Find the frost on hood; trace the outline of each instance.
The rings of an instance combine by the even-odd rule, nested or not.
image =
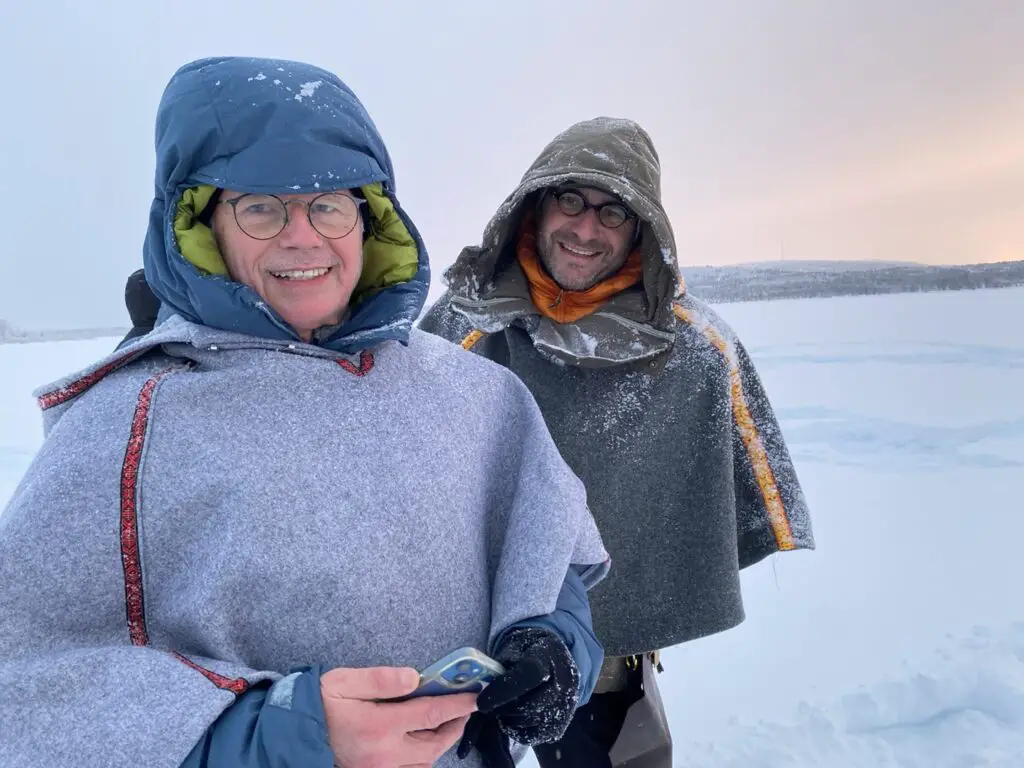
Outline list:
[[[344,103],[335,103],[330,99],[316,99],[317,90],[328,84],[322,78],[299,82],[300,77],[304,74],[308,77],[308,72],[300,74],[287,71],[282,67],[277,67],[273,78],[269,78],[264,71],[260,70],[246,79],[248,83],[257,83],[281,92],[281,99],[300,103],[319,111],[329,109],[333,111],[344,110]]]
[[[645,267],[643,278],[646,304],[630,316],[659,331],[672,332],[678,324],[670,306],[685,290],[679,267],[675,238],[668,215],[662,203],[660,161],[650,138],[639,124],[625,119],[604,117],[577,123],[556,136],[542,149],[517,186],[499,206],[484,230],[480,245],[465,248],[445,274],[446,283],[453,296],[462,297],[474,302],[484,302],[503,298],[493,295],[494,286],[504,284],[498,278],[509,261],[507,255],[516,235],[524,205],[529,205],[539,191],[569,183],[598,188],[618,197],[635,212],[644,224],[640,248]]]
[[[305,98],[312,97],[318,87],[319,87],[323,84],[323,80],[317,80],[300,84],[300,92],[293,96],[294,99],[301,102]]]

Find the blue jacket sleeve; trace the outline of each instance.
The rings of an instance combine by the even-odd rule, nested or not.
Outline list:
[[[588,595],[581,576],[581,570],[586,567],[570,566],[557,599],[555,611],[546,615],[524,619],[510,626],[495,639],[494,648],[499,645],[508,631],[520,627],[534,627],[549,631],[561,638],[569,650],[576,664],[580,678],[579,707],[588,702],[596,685],[604,658],[604,650],[594,632]]]
[[[246,691],[216,720],[179,768],[292,768],[299,765],[314,768],[332,768],[335,760],[327,738],[325,717],[320,692],[320,667],[311,667],[293,672],[270,686],[259,686]]]

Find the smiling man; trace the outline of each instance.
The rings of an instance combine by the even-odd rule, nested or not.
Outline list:
[[[513,370],[536,397],[559,450],[587,486],[589,502],[616,566],[608,580],[592,593],[594,627],[608,653],[596,693],[577,713],[563,739],[534,748],[541,766],[562,768],[622,765],[639,768],[671,767],[671,742],[654,683],[659,649],[734,627],[744,618],[738,571],[777,551],[814,547],[808,511],[779,427],[748,355],[729,327],[707,306],[686,293],[678,268],[674,234],[660,198],[660,163],[649,135],[633,121],[599,118],[571,126],[545,148],[487,226],[481,246],[466,247],[447,274],[449,289],[419,325]]]
[[[126,291],[133,319],[164,314],[156,328],[132,335],[116,353],[38,392],[46,439],[0,521],[0,763],[27,768],[103,767],[216,768],[411,766],[509,768],[527,746],[558,739],[595,685],[604,654],[592,631],[587,593],[610,567],[581,484],[558,453],[532,396],[512,373],[413,327],[427,293],[430,272],[426,247],[397,195],[394,170],[382,137],[356,95],[336,75],[308,63],[260,58],[218,57],[187,63],[171,77],[157,111],[155,190],[144,247],[144,275]],[[505,667],[481,694],[409,698],[421,681],[417,671],[467,644],[489,653]]]
[[[225,190],[212,208],[212,227],[228,270],[235,280],[249,286],[268,302],[297,333],[303,341],[310,342],[316,329],[337,327],[349,313],[349,301],[362,272],[362,238],[347,237],[360,222],[359,203],[348,190],[314,195],[294,195],[250,194]]]
[[[635,283],[639,277],[640,263],[639,252],[635,254],[629,269],[623,272],[635,232],[640,231],[633,226],[634,215],[619,199],[599,189],[570,187],[563,189],[549,189],[541,199],[543,213],[537,231],[535,249],[545,270],[558,286],[560,292],[584,292],[617,273],[621,284]],[[535,272],[536,262],[529,247],[519,252],[520,263],[526,265],[529,274],[542,281],[544,277]],[[597,216],[582,216],[589,209],[596,210]]]

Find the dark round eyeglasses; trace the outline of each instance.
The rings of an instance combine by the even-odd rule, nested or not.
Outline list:
[[[566,190],[555,190],[551,192],[561,212],[570,217],[581,215],[590,209],[596,210],[599,222],[606,228],[615,229],[636,216],[629,208],[619,201],[611,201],[595,205],[588,202],[580,191],[572,189]]]
[[[247,193],[235,198],[219,201],[232,207],[236,223],[245,234],[254,239],[261,240],[272,239],[281,233],[289,222],[288,208],[292,205],[304,206],[310,225],[325,239],[340,239],[349,234],[355,227],[360,217],[357,200],[347,195],[336,193],[324,193],[308,201],[293,199],[286,201],[275,195]]]

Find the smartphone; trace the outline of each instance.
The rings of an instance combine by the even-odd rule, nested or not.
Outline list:
[[[407,698],[442,695],[454,693],[478,693],[495,679],[505,673],[504,667],[498,662],[473,647],[462,647],[448,654],[420,672],[420,685]]]

